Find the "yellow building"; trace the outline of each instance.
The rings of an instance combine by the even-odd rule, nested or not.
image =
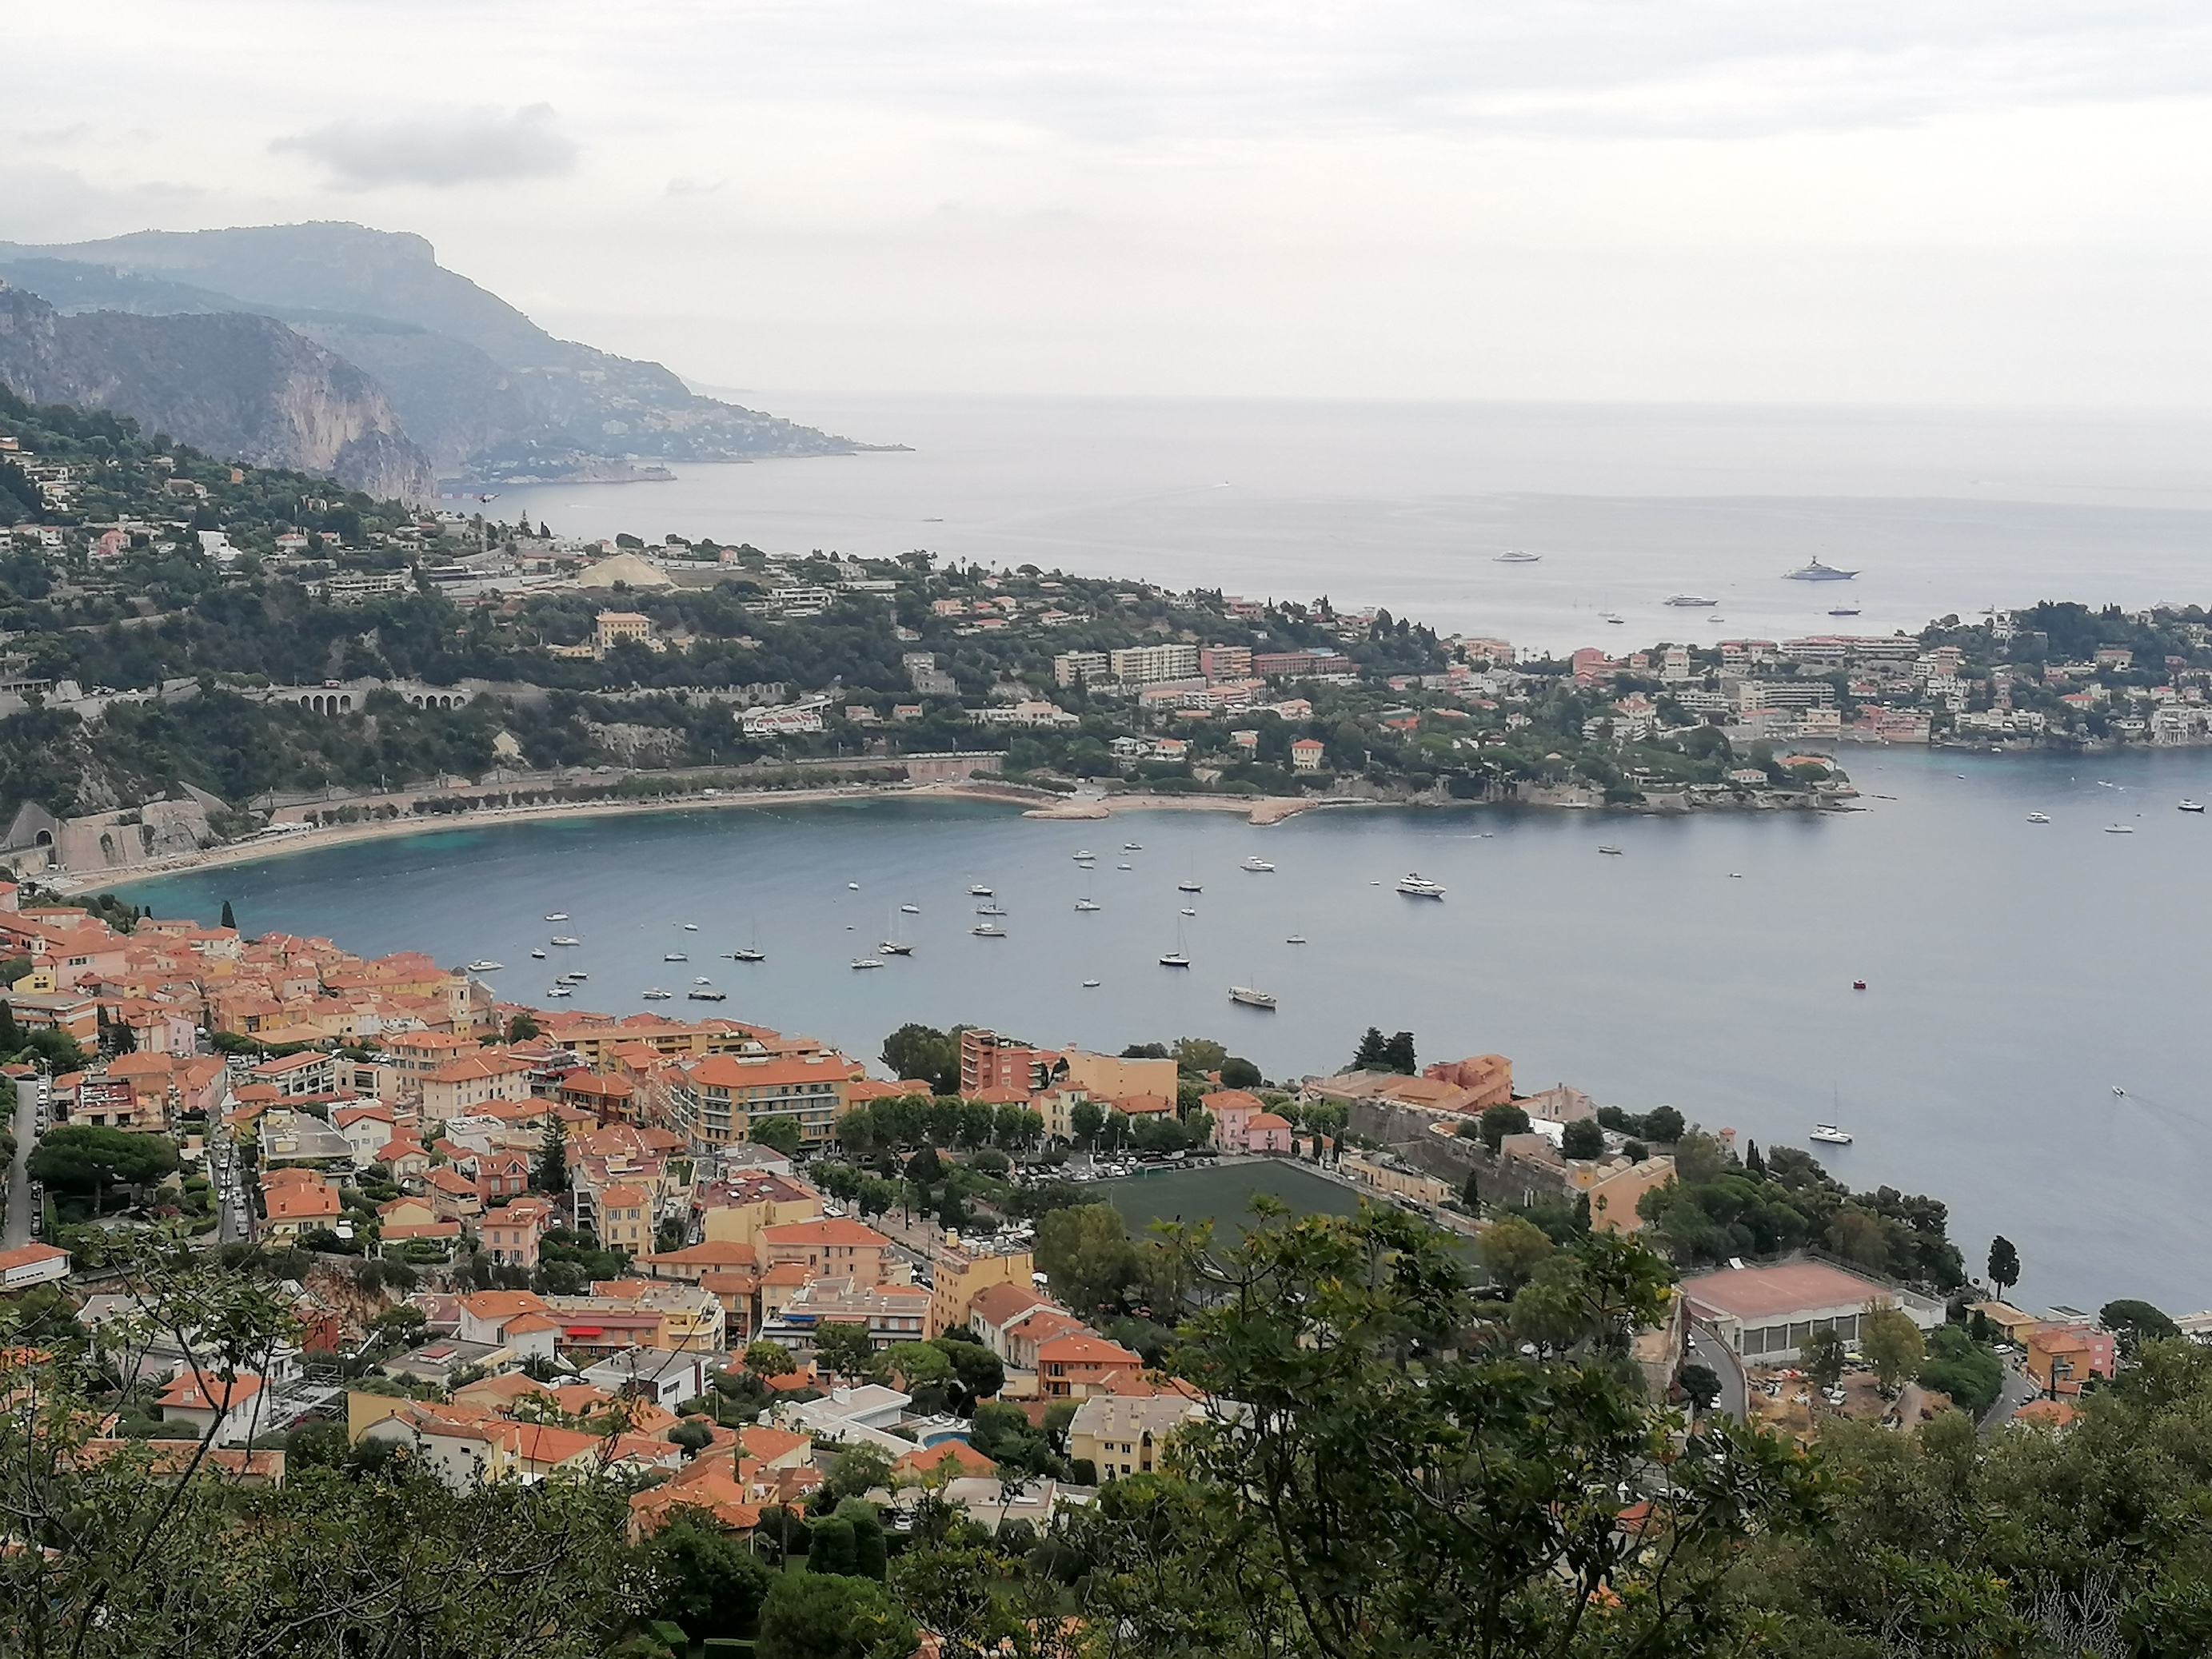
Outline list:
[[[1081,1402],[1067,1428],[1068,1455],[1072,1462],[1091,1461],[1101,1482],[1120,1476],[1150,1472],[1160,1467],[1169,1441],[1188,1424],[1205,1416],[1204,1406],[1182,1393],[1165,1392],[1146,1397],[1094,1395]]]
[[[1459,1190],[1446,1181],[1407,1170],[1395,1169],[1357,1154],[1346,1154],[1337,1167],[1364,1188],[1396,1200],[1436,1207],[1459,1196]]]
[[[1128,1059],[1071,1048],[1063,1052],[1064,1087],[1085,1091],[1091,1097],[1103,1101],[1144,1096],[1158,1097],[1173,1102],[1177,1096],[1178,1070],[1173,1059]]]
[[[819,1197],[809,1195],[779,1196],[772,1194],[752,1200],[707,1207],[700,1212],[703,1239],[713,1243],[757,1246],[759,1233],[765,1228],[820,1218],[824,1214]]]
[[[601,659],[608,655],[616,646],[624,641],[638,642],[650,648],[656,645],[653,625],[650,618],[641,613],[627,611],[601,611],[596,617],[593,647],[594,654]]]
[[[996,1285],[1011,1284],[1027,1289],[1031,1285],[1035,1267],[1033,1255],[1027,1251],[1002,1254],[972,1253],[960,1246],[957,1235],[948,1235],[933,1259],[933,1282],[932,1304],[933,1328],[939,1331],[967,1327],[970,1305],[977,1294]]]
[[[1644,1193],[1668,1185],[1676,1176],[1673,1158],[1656,1155],[1633,1164],[1622,1158],[1606,1164],[1586,1162],[1570,1166],[1575,1187],[1589,1198],[1592,1229],[1596,1231],[1635,1233],[1644,1224],[1637,1207]]]

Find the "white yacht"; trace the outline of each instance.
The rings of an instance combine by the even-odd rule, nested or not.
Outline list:
[[[546,959],[548,952],[542,949],[532,949],[530,953],[532,958],[541,960]]]
[[[860,890],[860,884],[856,882],[848,882],[848,890],[857,891]]]
[[[1102,981],[1096,979],[1090,979],[1082,981],[1082,988],[1098,988]]]
[[[1085,897],[1078,901],[1073,908],[1079,913],[1098,912],[1103,908],[1091,898]]]
[[[993,889],[988,885],[973,884],[969,890],[971,896],[988,897],[993,896]]]
[[[1232,986],[1230,990],[1231,1000],[1237,1004],[1273,1012],[1277,1006],[1277,1000],[1273,994],[1254,988]]]
[[[911,956],[915,948],[911,943],[896,940],[880,941],[878,949],[885,955],[903,956]]]
[[[700,931],[699,925],[696,923],[686,923],[683,925],[684,931],[691,932]]]
[[[1183,917],[1195,917],[1196,914],[1194,907],[1182,907],[1179,912]]]
[[[1178,890],[1186,893],[1196,894],[1202,891],[1202,884],[1193,878],[1178,882]]]
[[[2133,826],[2116,823],[2105,826],[2105,834],[2126,835],[2134,833]]]
[[[1806,581],[1850,580],[1859,574],[1858,570],[1847,570],[1827,566],[1815,555],[1806,566],[1785,574],[1784,579]]]
[[[1396,884],[1396,891],[1406,896],[1441,900],[1447,891],[1442,884],[1417,872],[1409,872]]]
[[[696,988],[686,994],[689,1000],[720,1002],[727,1000],[726,992],[709,987]]]
[[[548,989],[546,995],[550,998],[565,998],[573,994],[573,988],[564,984],[556,984]]]
[[[2178,810],[2185,812],[2203,814],[2206,810],[2204,804],[2192,799],[2185,798],[2178,803]]]
[[[1662,602],[1668,606],[1678,608],[1710,608],[1717,606],[1719,603],[1718,599],[1694,594],[1681,593],[1670,596]]]
[[[1808,1139],[1816,1143],[1832,1145],[1853,1145],[1853,1138],[1851,1134],[1832,1123],[1817,1123],[1810,1133]]]
[[[544,919],[550,922],[561,922],[569,920],[568,913],[548,913]]]
[[[1271,873],[1275,872],[1276,865],[1256,855],[1247,856],[1239,867],[1247,872],[1258,873]]]
[[[884,964],[881,959],[872,957],[861,957],[853,960],[850,965],[854,970],[881,969]]]
[[[1076,851],[1073,855],[1073,860],[1081,863],[1094,861],[1097,855],[1088,849]]]
[[[2027,821],[2033,824],[2049,824],[2051,821],[2048,815],[2040,811],[2035,811],[2027,815]]]
[[[659,988],[651,988],[641,994],[641,1000],[672,1000],[673,994]]]
[[[688,954],[682,952],[671,952],[664,954],[664,962],[678,963],[688,961]]]
[[[1123,842],[1123,851],[1131,851],[1142,850],[1142,844],[1133,842]]]
[[[1531,563],[1540,562],[1544,556],[1519,550],[1510,550],[1497,555],[1493,562],[1510,563]]]
[[[1618,856],[1624,854],[1624,849],[1618,846],[1608,844],[1601,844],[1597,850],[1601,854]]]
[[[553,937],[550,941],[550,945],[558,947],[574,947],[580,945],[580,940],[572,936],[562,935]]]
[[[1002,938],[1006,936],[1005,930],[991,921],[986,921],[971,928],[971,933],[975,936],[988,938]]]
[[[920,907],[913,903],[904,903],[899,907],[902,913],[908,915],[920,915]]]
[[[730,959],[743,963],[758,963],[765,960],[765,953],[754,947],[747,947],[729,953]]]
[[[976,907],[975,914],[981,916],[993,917],[1004,917],[1011,914],[1006,908],[999,905],[994,902]]]
[[[1286,938],[1285,943],[1293,945],[1304,945],[1308,941],[1303,934],[1293,934]]]
[[[473,973],[482,973],[499,970],[502,969],[504,964],[498,962],[487,959],[479,959],[467,964],[467,970]]]
[[[1191,967],[1191,960],[1181,950],[1162,954],[1158,959],[1160,965],[1171,968],[1186,969]]]

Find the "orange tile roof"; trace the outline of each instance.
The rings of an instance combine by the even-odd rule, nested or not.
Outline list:
[[[891,1464],[894,1473],[923,1474],[934,1472],[949,1461],[953,1466],[952,1474],[957,1477],[986,1477],[996,1474],[997,1463],[962,1440],[949,1440],[925,1448],[919,1448],[902,1455]]]
[[[210,1373],[203,1379],[188,1368],[168,1383],[155,1403],[165,1409],[226,1410],[250,1400],[261,1391],[264,1380],[258,1374],[240,1371],[228,1382]]]
[[[847,1218],[827,1218],[775,1224],[761,1229],[759,1236],[767,1244],[804,1244],[887,1247],[891,1242],[887,1237],[864,1224]]]
[[[1037,1358],[1041,1365],[1048,1364],[1078,1364],[1142,1366],[1141,1356],[1109,1340],[1086,1333],[1071,1333],[1048,1340],[1039,1346]]]

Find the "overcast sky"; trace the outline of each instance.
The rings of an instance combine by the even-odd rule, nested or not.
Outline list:
[[[728,387],[2204,406],[2211,402],[2212,11],[2198,0],[1424,0],[1389,3],[1218,3],[1213,0],[73,0],[12,9],[0,131],[0,240],[70,240],[139,229],[339,217],[428,235],[442,258],[563,332]]]

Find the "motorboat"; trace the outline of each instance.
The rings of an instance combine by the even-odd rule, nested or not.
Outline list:
[[[1409,872],[1396,884],[1396,891],[1406,896],[1441,900],[1447,891],[1442,884],[1417,872]]]
[[[1133,870],[1133,864],[1123,860],[1116,865],[1117,870],[1126,872]]]
[[[504,964],[495,961],[486,959],[481,959],[467,963],[467,970],[473,973],[482,973],[499,970],[502,969]]]
[[[902,913],[908,915],[920,915],[920,906],[911,903],[905,903],[899,907]]]
[[[1142,844],[1133,842],[1123,842],[1123,851],[1128,851],[1142,850]]]
[[[726,993],[713,988],[696,988],[686,993],[688,1000],[719,1002],[727,1000]]]
[[[1073,908],[1079,913],[1098,912],[1103,908],[1094,901],[1087,897],[1078,901]]]
[[[1098,988],[1102,982],[1096,979],[1090,979],[1082,981],[1082,988]]]
[[[971,896],[988,897],[993,896],[993,889],[987,885],[978,884],[971,885],[969,890]]]
[[[1004,929],[991,921],[986,921],[971,927],[971,933],[975,936],[988,938],[1002,938],[1006,936]]]
[[[1808,1139],[1820,1144],[1848,1146],[1853,1144],[1853,1135],[1834,1125],[1828,1123],[1817,1123],[1810,1133]]]
[[[1861,614],[1861,608],[1850,606],[1831,607],[1826,613],[1832,617],[1856,617]]]
[[[2105,834],[2126,835],[2134,833],[2133,826],[2116,823],[2105,826]]]
[[[1293,945],[1304,945],[1308,942],[1304,936],[1298,934],[1293,934],[1287,937],[1285,943]]]
[[[1237,1004],[1271,1012],[1277,1008],[1277,1000],[1273,994],[1254,988],[1232,986],[1230,990],[1231,1000]]]
[[[1607,611],[1601,613],[1601,620],[1610,625],[1626,625],[1626,618],[1617,614]]]
[[[672,1000],[673,994],[658,988],[652,988],[640,994],[642,1000]]]
[[[706,976],[696,976],[692,983],[696,986],[706,986],[711,984],[711,981]]]
[[[682,952],[670,952],[664,955],[664,962],[678,963],[688,961],[688,954]]]
[[[1097,855],[1086,849],[1075,852],[1073,855],[1073,860],[1079,863],[1093,861]]]
[[[1852,983],[1852,988],[1855,992],[1864,992],[1868,988],[1867,981],[1860,980],[1855,980]]]
[[[1202,892],[1202,884],[1194,879],[1187,879],[1178,883],[1178,890],[1186,893],[1196,894]]]
[[[2027,821],[2033,824],[2047,824],[2052,822],[2047,814],[2036,811],[2027,815]]]
[[[1276,869],[1275,865],[1255,855],[1246,857],[1239,867],[1244,872],[1255,873],[1273,873]]]
[[[1624,849],[1617,846],[1605,844],[1600,846],[1597,850],[1601,854],[1619,856],[1623,854]]]
[[[529,955],[534,959],[543,960],[546,958],[548,954],[546,951],[542,949],[532,949]]]
[[[572,936],[562,935],[553,937],[550,941],[550,945],[556,947],[574,947],[580,945],[580,940]]]
[[[560,982],[568,983],[572,985],[582,983],[589,978],[588,973],[582,971],[571,971],[558,976]]]
[[[857,970],[880,969],[885,965],[881,959],[874,957],[861,957],[853,960],[850,965],[853,969]]]
[[[1785,574],[1784,579],[1806,581],[1850,580],[1860,573],[1856,570],[1847,570],[1827,566],[1815,555],[1806,566]]]
[[[1194,907],[1182,907],[1178,914],[1185,917],[1194,917],[1197,914]]]
[[[911,943],[895,940],[880,941],[878,949],[884,954],[896,956],[911,956],[915,947]]]
[[[729,953],[730,959],[742,963],[758,963],[765,960],[765,953],[756,948],[747,947]]]
[[[699,925],[696,923],[686,923],[683,925],[684,931],[691,932],[700,931]]]
[[[1510,550],[1497,555],[1493,562],[1516,564],[1537,562],[1541,561],[1542,555],[1519,550]]]
[[[570,920],[568,913],[547,913],[544,919],[550,922],[560,922]]]
[[[2178,804],[2178,810],[2185,812],[2203,813],[2207,810],[2203,804],[2190,799],[2183,799]]]
[[[994,902],[976,907],[975,913],[979,915],[989,917],[1003,917],[1011,914],[1009,910]]]
[[[548,989],[546,995],[550,998],[565,998],[573,995],[573,988],[566,985],[556,984]]]
[[[1671,607],[1680,608],[1710,608],[1717,606],[1719,603],[1718,599],[1694,594],[1682,593],[1668,597],[1662,603]]]

